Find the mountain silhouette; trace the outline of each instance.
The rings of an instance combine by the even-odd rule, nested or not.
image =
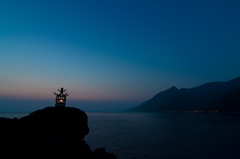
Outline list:
[[[201,85],[197,87],[187,89],[185,88],[179,89],[175,86],[168,89],[164,91],[160,92],[150,99],[136,107],[129,110],[130,111],[153,112],[157,112],[180,111],[206,111],[210,112],[214,111],[227,112],[240,112],[240,77],[236,78],[227,82],[212,82]]]

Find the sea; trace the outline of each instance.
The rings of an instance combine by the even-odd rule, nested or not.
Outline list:
[[[118,159],[200,159],[240,159],[240,114],[205,113],[134,113],[123,113],[87,113],[88,117],[88,123],[90,131],[85,140],[92,150],[99,148],[105,148],[107,152],[115,154]],[[13,117],[13,114],[8,114],[9,117]],[[19,113],[17,117],[25,116],[20,114]]]

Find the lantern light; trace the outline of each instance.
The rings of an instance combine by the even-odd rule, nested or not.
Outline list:
[[[66,100],[66,96],[68,96],[68,94],[63,92],[67,91],[66,90],[65,88],[65,91],[62,87],[60,91],[59,89],[57,90],[61,93],[58,94],[54,92],[55,96],[56,94],[56,98],[55,101],[56,99],[55,106],[56,107],[65,107]]]

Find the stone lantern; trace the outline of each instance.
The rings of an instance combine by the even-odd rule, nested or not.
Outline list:
[[[65,88],[65,91],[62,87],[60,91],[59,89],[57,90],[61,93],[58,94],[54,92],[54,93],[56,96],[55,102],[56,100],[55,104],[55,107],[65,107],[66,101],[66,97],[70,94],[64,93],[66,90]]]

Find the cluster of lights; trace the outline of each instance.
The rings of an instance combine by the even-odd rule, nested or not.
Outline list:
[[[212,113],[216,113],[219,111],[217,110],[211,110],[207,111],[203,110],[185,110],[180,112],[190,112],[201,113],[208,112]],[[173,112],[178,112],[176,111],[170,111]]]

